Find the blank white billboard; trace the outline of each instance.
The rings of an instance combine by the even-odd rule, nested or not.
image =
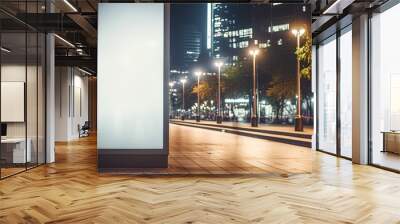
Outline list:
[[[164,74],[164,5],[160,3],[100,3],[98,17],[98,80],[98,149],[163,149],[164,116],[163,110]]]

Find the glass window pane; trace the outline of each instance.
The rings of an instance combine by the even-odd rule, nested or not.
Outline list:
[[[26,74],[26,32],[3,32],[1,35],[1,48],[7,50],[1,50],[2,57],[1,58],[1,113],[2,134],[1,138],[1,157],[2,177],[8,176],[25,170],[26,160],[30,161],[30,150],[26,151],[26,131],[25,108]]]
[[[325,151],[332,153],[336,153],[336,40],[334,36],[330,41],[321,44],[318,49],[318,122],[318,149]]]
[[[340,40],[340,119],[341,125],[340,139],[341,147],[340,145],[341,155],[350,158],[352,157],[352,34],[351,30],[341,35]]]
[[[400,5],[396,5],[388,10],[374,16],[371,21],[372,29],[372,50],[371,99],[371,119],[372,123],[371,127],[372,149],[372,163],[393,169],[400,170],[400,105],[398,97],[400,94],[400,64],[398,58],[398,52],[400,52],[400,44],[397,32],[393,27],[397,27],[400,20]]]
[[[33,167],[37,165],[37,134],[38,130],[37,121],[38,110],[37,105],[38,91],[37,87],[38,75],[38,65],[37,67],[38,59],[38,51],[37,47],[38,43],[38,36],[36,32],[28,32],[27,35],[28,60],[27,63],[27,78],[26,85],[27,93],[26,97],[27,108],[26,106],[27,114],[27,135],[28,151],[30,147],[31,154],[28,154],[30,157],[27,164],[28,168]]]

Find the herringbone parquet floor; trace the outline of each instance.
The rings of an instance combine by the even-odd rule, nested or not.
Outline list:
[[[96,168],[96,145],[94,138],[87,138],[83,140],[57,146],[57,163],[40,167],[7,179],[0,181],[0,223],[178,223],[374,223],[400,223],[400,175],[372,167],[353,165],[348,161],[320,153],[312,153],[314,160],[312,172],[301,173],[295,172],[284,175],[279,172],[267,172],[263,175],[224,175],[214,176],[210,175],[164,176],[98,175]],[[289,162],[286,157],[280,162],[297,164],[296,158]],[[279,152],[275,152],[274,163],[277,163]],[[177,131],[172,127],[171,134]]]

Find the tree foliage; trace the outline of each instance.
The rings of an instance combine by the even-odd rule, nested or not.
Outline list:
[[[218,87],[217,78],[216,76],[201,76],[200,86],[197,86],[197,82],[196,82],[193,84],[192,93],[197,95],[198,92],[200,97],[201,101],[206,100],[215,100],[215,99],[217,92]]]
[[[223,94],[224,92],[225,97],[230,98],[237,98],[242,96],[246,94],[249,88],[248,84],[245,83],[249,83],[248,78],[249,80],[248,72],[245,66],[242,65],[244,64],[240,62],[235,65],[230,66],[226,67],[223,71],[223,75],[222,77],[224,85]]]
[[[312,50],[312,42],[311,37],[310,37],[307,35],[305,42],[301,47],[297,49],[295,53],[297,56],[298,60],[300,60],[301,70],[301,74],[302,78],[310,80],[311,78],[311,70]]]
[[[280,116],[281,118],[282,116],[284,111],[285,105],[287,100],[293,99],[295,96],[296,84],[296,80],[294,79],[286,79],[281,76],[275,76],[269,84],[269,86],[266,92],[266,94],[275,114],[275,120],[278,121]]]
[[[246,92],[248,87],[245,83],[249,82],[247,72],[242,64],[238,62],[238,64],[224,67],[226,68],[221,71],[221,94],[223,94],[225,98],[235,98],[243,96]],[[218,88],[218,75],[207,75],[201,77],[200,85],[197,88],[197,82],[193,84],[192,93],[196,94],[199,92],[201,100],[207,100],[211,99],[215,100],[217,94]]]

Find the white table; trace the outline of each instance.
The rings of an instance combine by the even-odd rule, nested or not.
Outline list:
[[[12,148],[13,154],[13,158],[12,162],[15,163],[22,163],[31,162],[31,156],[32,158],[31,151],[31,140],[29,137],[28,139],[22,138],[8,138],[4,139],[1,139],[1,144],[6,146],[7,147],[14,147]],[[28,144],[27,143],[26,152],[25,149],[25,141],[26,139]]]

